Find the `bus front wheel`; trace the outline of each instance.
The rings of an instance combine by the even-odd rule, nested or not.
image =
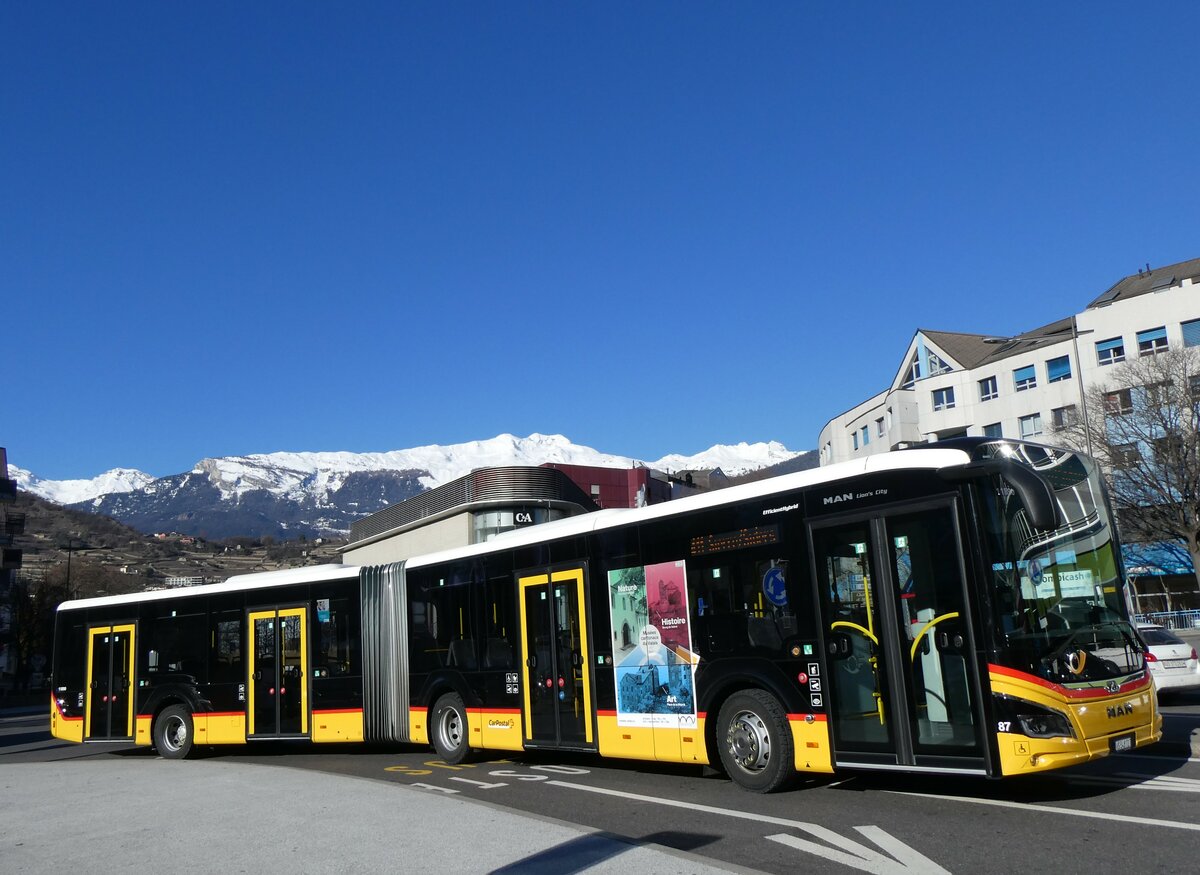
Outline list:
[[[784,788],[794,776],[794,747],[789,725],[783,708],[775,697],[762,690],[747,690],[733,694],[720,708],[716,739],[722,765],[732,780],[745,789],[766,794]]]
[[[189,755],[193,746],[193,722],[191,712],[183,705],[172,705],[163,710],[155,720],[153,734],[155,747],[160,756],[170,759],[181,759]]]
[[[470,754],[469,737],[469,728],[465,706],[461,697],[456,693],[447,693],[439,698],[435,704],[430,725],[433,745],[439,756],[447,763],[452,765],[464,762]]]

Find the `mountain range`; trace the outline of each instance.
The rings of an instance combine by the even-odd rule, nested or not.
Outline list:
[[[376,453],[324,452],[284,452],[202,459],[189,472],[158,478],[132,469],[114,469],[89,480],[52,481],[10,464],[10,475],[22,490],[60,504],[109,516],[144,532],[171,531],[210,538],[251,537],[344,536],[355,520],[461,476],[479,467],[554,463],[607,467],[644,466],[666,472],[720,468],[728,477],[755,476],[775,466],[800,468],[816,466],[816,452],[792,452],[778,442],[716,446],[693,456],[673,454],[649,463],[575,444],[563,436],[534,434],[524,439],[507,433],[487,440]]]

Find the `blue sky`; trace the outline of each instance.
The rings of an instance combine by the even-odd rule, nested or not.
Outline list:
[[[916,327],[1003,334],[1031,328],[1070,313],[1137,268],[1200,257],[1199,73],[1188,37],[1200,31],[1197,3],[759,3],[295,3],[61,3],[0,5],[0,309],[5,364],[0,439],[13,463],[48,478],[90,477],[116,465],[171,475],[203,457],[284,450],[386,450],[534,432],[557,433],[604,451],[649,459],[740,441],[778,440],[793,449],[813,448],[826,420],[884,387]]]

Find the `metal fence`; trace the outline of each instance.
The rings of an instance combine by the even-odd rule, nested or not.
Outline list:
[[[1200,629],[1200,610],[1142,613],[1134,615],[1136,622],[1153,624],[1170,629]]]

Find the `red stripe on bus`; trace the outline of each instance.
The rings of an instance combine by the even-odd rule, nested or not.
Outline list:
[[[200,712],[207,717],[245,717],[245,712]]]
[[[1076,699],[1083,699],[1102,698],[1140,690],[1150,685],[1150,678],[1147,676],[1129,681],[1119,687],[1117,693],[1111,693],[1104,688],[1070,689],[1061,685],[1018,670],[992,664],[988,664],[988,668],[990,673],[1031,683],[1043,687],[1066,697]]]
[[[521,709],[511,708],[496,708],[482,707],[480,708],[466,708],[467,713],[472,714],[486,713],[509,714],[518,714],[522,713]]]
[[[811,714],[799,713],[789,713],[787,716],[790,721],[807,721],[810,717],[815,722],[827,722],[827,715],[815,713]]]
[[[364,709],[358,708],[349,708],[345,709],[336,709],[314,710],[312,713],[314,716],[318,715],[339,714],[361,714]]]
[[[426,707],[420,707],[414,706],[410,708],[410,712],[415,712],[426,713],[429,709]]]

